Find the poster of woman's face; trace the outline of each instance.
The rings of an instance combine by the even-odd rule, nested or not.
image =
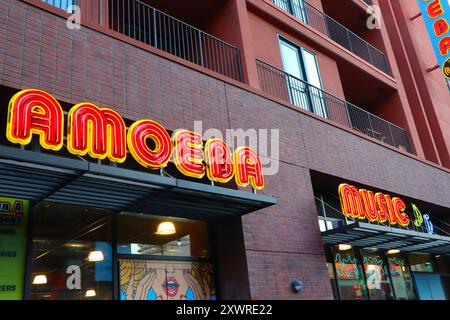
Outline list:
[[[192,262],[164,261],[152,260],[120,260],[120,277],[121,299],[124,300],[211,300],[215,299],[215,291],[213,281],[213,276],[212,265],[208,263]]]

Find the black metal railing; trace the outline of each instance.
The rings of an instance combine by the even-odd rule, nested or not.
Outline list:
[[[379,50],[338,22],[313,6],[303,0],[270,0],[276,5],[285,11],[293,15],[302,21],[323,34],[332,40],[387,74],[390,74],[390,69],[385,55]]]
[[[403,149],[408,152],[412,152],[409,142],[406,130],[395,125],[350,103],[331,94],[260,60],[256,61],[261,89],[268,94],[293,104],[299,107],[336,122],[371,137],[395,147]]]
[[[184,22],[173,17],[137,0],[108,0],[108,19],[107,24],[110,29],[169,53],[178,57],[196,64],[236,80],[242,81],[242,72],[240,56],[240,51],[235,47]]]
[[[66,11],[73,6],[79,6],[81,18],[93,24],[104,25],[111,30],[115,31],[146,44],[231,78],[243,82],[240,52],[238,48],[165,13],[138,0],[91,0],[87,1],[77,0],[41,0],[46,3]]]

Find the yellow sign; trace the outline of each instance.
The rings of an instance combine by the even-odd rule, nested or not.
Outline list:
[[[27,222],[29,206],[28,200],[0,197],[0,300],[21,300],[23,297],[25,259],[26,242]]]

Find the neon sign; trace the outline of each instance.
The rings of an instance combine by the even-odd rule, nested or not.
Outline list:
[[[450,19],[450,8],[448,0],[419,0],[419,4],[429,35],[431,41],[439,64],[445,77],[450,80],[450,29],[449,25]]]
[[[339,278],[344,279],[359,279],[360,275],[360,273],[357,266],[357,259],[353,257],[350,255],[347,256],[347,258],[343,258],[340,253],[336,253],[335,260],[335,262],[336,272]]]
[[[425,224],[425,227],[427,231],[427,233],[432,234],[434,233],[434,228],[432,223],[428,214],[422,214],[418,207],[414,204],[412,204],[413,212],[415,218],[414,223],[415,227],[420,227]]]
[[[340,185],[338,189],[342,213],[346,216],[353,219],[367,220],[371,222],[388,223],[393,226],[398,224],[402,227],[409,227],[411,220],[414,226],[418,228],[424,226],[428,234],[434,234],[434,228],[432,223],[428,214],[422,214],[415,204],[411,204],[413,219],[405,212],[406,208],[405,202],[400,197],[391,197],[390,195],[379,192],[375,193],[364,189],[359,189],[356,187],[345,183]]]
[[[405,212],[406,207],[405,202],[400,198],[381,193],[376,193],[363,189],[359,189],[348,184],[341,184],[339,187],[339,195],[342,209],[342,213],[348,217],[362,220],[366,218],[369,222],[373,222],[377,221],[381,223],[388,222],[392,225],[398,224],[403,227],[409,226],[410,220],[408,216]]]
[[[166,167],[172,158],[177,169],[184,175],[200,179],[206,175],[211,181],[225,183],[229,181],[234,177],[237,185],[244,187],[251,185],[253,189],[260,190],[264,188],[264,177],[260,157],[255,151],[248,147],[239,147],[232,153],[224,141],[217,139],[208,140],[204,147],[201,134],[185,130],[179,130],[170,135],[162,125],[150,119],[144,119],[134,122],[127,131],[123,118],[116,111],[106,108],[100,108],[93,104],[85,102],[76,105],[71,108],[68,115],[67,130],[67,149],[72,154],[82,156],[88,155],[93,158],[102,160],[107,158],[112,162],[123,163],[127,156],[127,149],[133,158],[141,165],[150,169],[160,169]],[[63,147],[64,137],[64,115],[62,107],[52,95],[36,89],[22,90],[14,95],[9,104],[6,137],[12,143],[23,145],[28,145],[31,141],[34,134],[39,136],[40,145],[45,149],[59,151]]]

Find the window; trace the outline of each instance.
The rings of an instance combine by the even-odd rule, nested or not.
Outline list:
[[[207,223],[202,221],[198,221],[176,218],[162,217],[123,212],[117,216],[117,236],[120,271],[120,300],[216,300],[215,290],[213,272],[213,266],[209,260],[210,253]],[[162,229],[168,232],[163,235]]]
[[[354,249],[340,250],[338,246],[332,247],[332,256],[333,256],[336,273],[336,278],[341,300],[368,300],[368,294],[363,272],[361,267],[361,263],[355,255]]]
[[[290,13],[302,21],[306,23],[307,23],[307,14],[306,12],[304,0],[273,0],[274,3],[285,11]]]
[[[32,251],[31,280],[29,298],[43,300],[109,299],[113,299],[112,270],[112,251],[110,246],[112,233],[110,220],[111,216],[108,211],[67,205],[40,203],[33,213],[34,222]]]
[[[403,257],[399,254],[387,254],[387,260],[395,294],[397,300],[415,300],[416,298],[414,290],[413,283],[409,270]]]
[[[43,2],[56,7],[65,11],[67,11],[71,6],[78,5],[79,0],[42,0]]]
[[[388,267],[385,260],[382,256],[377,250],[367,249],[362,249],[361,254],[363,259],[364,267],[366,278],[367,288],[369,292],[371,300],[391,300],[395,299],[390,281]]]
[[[304,48],[298,46],[280,37],[280,48],[284,71],[288,74],[287,79],[287,85],[291,102],[299,107],[313,112],[323,117],[327,117],[326,107],[320,74],[316,55]]]
[[[117,250],[118,254],[157,256],[169,256],[205,258],[209,256],[209,246],[206,222],[176,218],[160,217],[147,215],[147,216],[124,212],[118,215],[117,220],[118,229],[117,236],[118,246]],[[159,225],[164,222],[169,222],[173,224],[175,233],[168,235],[158,235],[157,232]]]
[[[413,253],[409,255],[409,261],[411,268],[412,272],[435,272],[435,268],[434,268],[432,256],[428,254],[420,253]]]

